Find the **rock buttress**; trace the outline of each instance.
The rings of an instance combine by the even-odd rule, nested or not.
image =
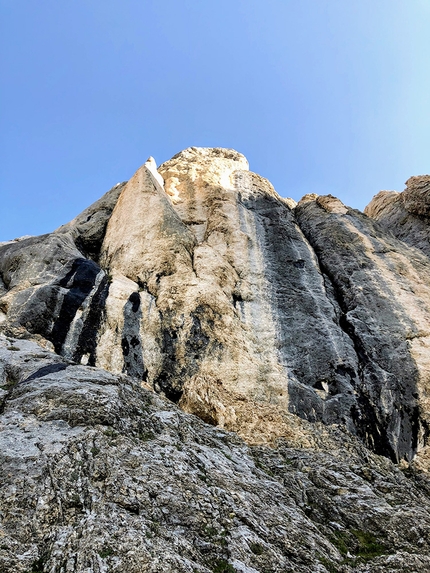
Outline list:
[[[353,342],[359,363],[360,384],[356,387],[357,405],[352,407],[351,415],[358,432],[370,447],[379,453],[398,459],[405,457],[410,460],[425,443],[429,417],[430,343],[430,265],[427,257],[384,233],[379,225],[358,211],[346,207],[337,199],[331,196],[301,201],[295,211],[300,225],[317,255],[322,270],[332,285],[335,297],[341,311],[340,324]]]

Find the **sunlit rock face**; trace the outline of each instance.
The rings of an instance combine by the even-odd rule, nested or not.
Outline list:
[[[249,171],[246,157],[231,149],[188,148],[158,168],[151,157],[128,182],[117,186],[73,221],[49,235],[0,245],[0,327],[6,334],[33,339],[75,363],[99,367],[114,373],[125,373],[212,424],[236,431],[251,443],[271,443],[285,435],[306,446],[310,437],[302,432],[300,421],[342,424],[376,452],[398,460],[427,451],[430,403],[430,261],[427,254],[397,239],[383,227],[379,208],[366,211],[380,223],[328,196],[307,195],[299,204],[279,196],[267,180]],[[408,213],[426,226],[427,183],[420,178],[403,202]]]
[[[348,412],[355,402],[352,383],[357,368],[356,357],[350,340],[336,324],[335,310],[326,295],[324,281],[313,252],[296,223],[289,203],[278,196],[269,182],[248,171],[247,159],[232,150],[191,148],[160,167],[164,190],[154,177],[148,164],[144,165],[126,186],[112,214],[102,248],[101,263],[113,276],[106,304],[106,328],[102,330],[97,351],[97,365],[115,371],[139,372],[145,380],[189,411],[212,423],[239,431],[250,439],[269,439],[284,431],[284,413],[290,411],[312,420],[351,422]],[[126,319],[127,307],[134,298],[139,332]],[[124,346],[130,352],[124,357]]]

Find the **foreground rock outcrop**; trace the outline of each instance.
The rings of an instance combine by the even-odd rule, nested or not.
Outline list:
[[[385,458],[374,454],[341,427],[302,422],[302,430],[312,437],[308,448],[296,448],[287,440],[281,440],[275,449],[248,446],[237,436],[206,424],[145,388],[130,377],[70,363],[32,343],[0,336],[1,415],[0,420],[0,570],[5,573],[36,572],[202,572],[343,572],[428,571],[430,566],[430,492],[428,479],[412,470],[402,471]]]
[[[86,572],[101,571],[245,571],[429,571],[430,298],[429,177],[410,178],[405,193],[381,192],[361,214],[332,196],[306,195],[299,203],[280,197],[267,180],[249,171],[245,157],[232,149],[189,148],[158,168],[151,157],[128,182],[119,184],[75,219],[50,234],[0,243],[0,340],[2,483],[0,571]]]

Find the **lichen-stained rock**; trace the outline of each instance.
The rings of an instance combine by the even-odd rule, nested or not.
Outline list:
[[[296,215],[301,228],[307,237],[317,256],[322,270],[332,285],[335,298],[341,310],[340,324],[353,341],[360,365],[360,381],[356,388],[358,404],[353,407],[351,413],[358,432],[369,446],[377,452],[398,459],[405,457],[410,460],[427,442],[430,416],[430,263],[426,256],[384,233],[379,225],[358,211],[346,208],[337,198],[327,196],[305,201],[297,206]]]
[[[377,220],[383,229],[410,245],[421,249],[426,255],[430,257],[430,176],[413,176],[406,182],[407,188],[401,193],[390,191],[382,191],[375,196],[364,211],[368,216]]]
[[[297,572],[302,573],[410,571],[427,572],[430,566],[430,493],[425,476],[411,468],[402,471],[387,460],[368,451],[358,440],[340,428],[302,422],[302,429],[310,441],[306,450],[284,439],[274,448],[248,446],[236,436],[206,424],[149,391],[132,378],[67,362],[31,342],[0,336],[0,572],[5,573],[49,572],[68,573],[202,573]]]
[[[264,313],[272,318],[275,325],[275,332],[268,345],[276,348],[276,358],[288,375],[289,410],[311,421],[322,420],[329,423],[339,421],[349,424],[349,412],[355,401],[353,390],[357,375],[358,364],[355,352],[350,340],[339,326],[337,309],[327,294],[327,287],[313,251],[298,225],[290,208],[273,190],[268,182],[253,173],[237,172],[236,179],[240,216],[242,227],[251,239],[252,248],[249,253],[249,282],[252,286],[254,295],[250,304],[243,303],[250,316],[258,318],[249,326],[258,332],[259,317]],[[253,285],[260,285],[260,291]]]

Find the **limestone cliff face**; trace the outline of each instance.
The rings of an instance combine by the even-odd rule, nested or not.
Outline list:
[[[154,160],[148,160],[127,183],[119,185],[73,221],[49,235],[0,245],[0,328],[8,335],[32,338],[71,361],[131,376],[208,422],[237,432],[251,443],[271,443],[282,435],[304,446],[312,442],[299,420],[342,424],[375,451],[398,461],[426,451],[430,419],[430,258],[384,230],[380,216],[368,211],[379,223],[331,197],[306,196],[298,205],[279,196],[268,181],[249,171],[246,159],[234,150],[189,148],[156,169]],[[422,184],[412,187],[403,207],[423,223],[427,215]]]
[[[357,367],[351,340],[335,325],[335,313],[325,294],[324,282],[312,250],[297,225],[290,204],[278,196],[268,181],[248,171],[245,157],[230,150],[189,149],[160,167],[160,173],[165,182],[165,191],[152,175],[150,165],[143,166],[125,188],[110,219],[102,249],[101,264],[113,274],[106,305],[106,320],[97,349],[97,365],[118,372],[136,373],[181,405],[186,410],[197,414],[206,420],[263,440],[286,431],[282,414],[289,410],[312,420],[339,421],[342,409],[348,410],[353,402],[349,375],[343,373]],[[327,390],[330,380],[338,381],[345,401],[339,409],[339,395],[332,400]],[[133,301],[139,318],[132,325],[133,315],[123,310]],[[274,420],[268,421],[267,404]],[[131,349],[124,360],[124,347]]]

